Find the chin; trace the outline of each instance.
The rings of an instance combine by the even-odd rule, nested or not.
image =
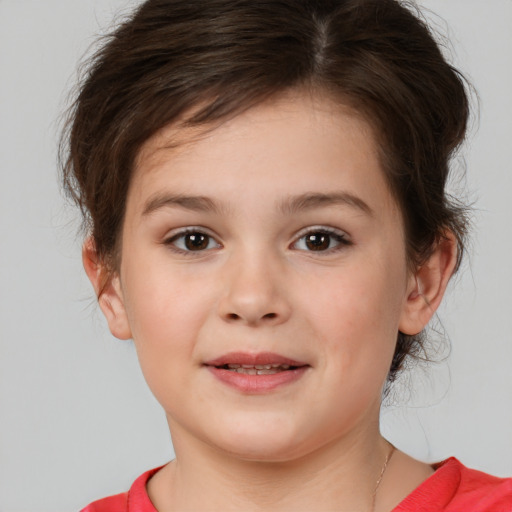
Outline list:
[[[231,426],[225,428],[217,438],[213,440],[210,433],[210,442],[220,451],[242,460],[257,462],[287,462],[304,456],[308,451],[306,444],[300,442],[301,436],[296,429],[286,428],[282,424],[280,429],[274,425],[267,429],[261,422],[256,424]],[[308,446],[312,439],[308,439]]]
[[[275,442],[270,445],[267,443],[263,442],[249,446],[233,446],[233,444],[225,447],[224,452],[235,458],[248,462],[271,463],[285,463],[300,458],[301,454],[296,445],[292,443],[288,443],[284,445],[279,445]]]

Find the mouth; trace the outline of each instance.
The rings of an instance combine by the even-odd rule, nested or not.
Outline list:
[[[256,375],[261,371],[263,376],[267,372],[276,373],[282,371],[287,371],[310,365],[308,363],[299,361],[271,352],[250,353],[240,352],[231,352],[223,355],[219,357],[204,363],[206,366],[210,366],[225,370]]]
[[[217,369],[221,369],[239,373],[249,375],[270,375],[279,373],[285,371],[294,370],[300,367],[286,364],[276,364],[256,365],[249,365],[231,364],[227,364],[215,366]]]
[[[218,358],[205,362],[204,366],[217,378],[224,383],[241,391],[251,393],[261,393],[271,391],[286,384],[290,384],[300,379],[311,366],[307,363],[298,361],[276,354],[267,352],[255,354],[237,352],[226,354]]]

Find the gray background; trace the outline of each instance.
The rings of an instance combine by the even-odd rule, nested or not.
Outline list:
[[[65,94],[74,80],[77,60],[118,12],[131,4],[122,0],[0,0],[0,465],[0,512],[36,512],[76,510],[97,497],[125,490],[138,474],[167,460],[173,455],[164,415],[144,384],[131,343],[112,339],[94,303],[92,291],[82,271],[76,213],[64,205],[57,183],[56,154],[59,115],[65,103]],[[453,344],[449,361],[426,370],[417,369],[395,392],[393,405],[383,410],[382,427],[392,442],[421,459],[432,461],[455,455],[468,465],[500,475],[512,475],[512,301],[511,290],[512,214],[511,141],[512,129],[511,61],[512,49],[512,0],[427,0],[420,2],[442,16],[448,22],[435,21],[451,38],[454,47],[447,50],[475,84],[481,99],[480,129],[474,130],[464,152],[468,169],[467,184],[477,208],[474,243],[464,275],[452,286],[439,317]]]

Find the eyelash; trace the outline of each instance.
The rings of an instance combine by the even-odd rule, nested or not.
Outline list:
[[[164,239],[164,245],[168,246],[171,250],[180,254],[193,255],[197,255],[213,248],[207,248],[195,251],[178,247],[175,243],[180,239],[184,239],[188,235],[202,235],[208,238],[208,246],[211,241],[215,241],[214,237],[206,232],[204,228],[198,227],[189,227],[174,234],[168,238]],[[216,243],[217,248],[221,246],[217,242]]]
[[[167,246],[172,250],[180,254],[193,255],[198,255],[206,251],[221,247],[219,243],[215,241],[214,237],[206,232],[203,228],[197,227],[190,227],[176,233],[164,240],[163,244]],[[315,235],[326,235],[329,239],[329,247],[333,240],[338,245],[324,249],[315,250],[299,249],[305,252],[329,254],[335,253],[352,244],[345,233],[335,229],[322,226],[315,226],[301,232],[294,242],[290,245],[291,249],[308,236]],[[206,247],[198,250],[193,250],[179,247],[175,244],[180,238],[184,240],[187,235],[201,235],[207,238],[207,243]],[[216,247],[208,247],[213,240]]]
[[[296,240],[291,246],[292,247],[298,244],[302,240],[308,236],[321,234],[322,235],[327,235],[330,239],[329,245],[333,240],[337,245],[334,247],[330,247],[324,250],[309,250],[303,249],[305,252],[327,254],[332,254],[344,249],[348,246],[352,245],[352,243],[344,232],[323,226],[313,226],[301,232]]]

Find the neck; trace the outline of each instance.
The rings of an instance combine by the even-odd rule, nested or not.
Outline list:
[[[177,458],[153,478],[148,486],[150,497],[158,510],[162,512],[173,510],[232,510],[269,511],[292,510],[296,512],[318,510],[354,511],[352,510],[371,511],[375,487],[385,459],[389,451],[389,444],[379,435],[378,426],[353,434],[349,438],[337,439],[307,455],[282,462],[248,461],[219,451],[199,442],[188,442],[186,433],[177,432],[173,425],[173,439]]]

